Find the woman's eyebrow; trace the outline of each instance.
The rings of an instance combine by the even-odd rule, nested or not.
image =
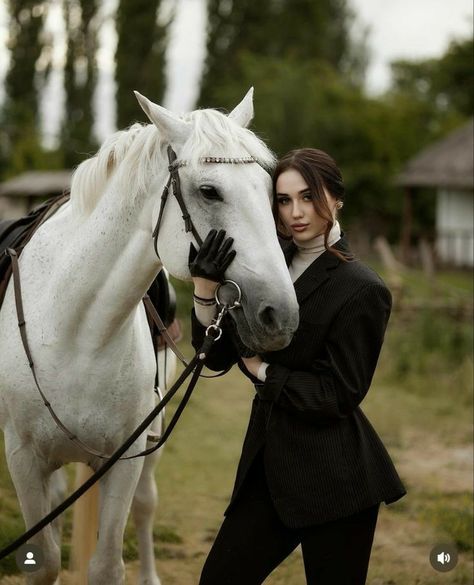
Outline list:
[[[307,192],[310,191],[309,187],[306,187],[298,191],[298,194],[302,194]],[[276,195],[279,196],[290,196],[286,193],[277,192]]]

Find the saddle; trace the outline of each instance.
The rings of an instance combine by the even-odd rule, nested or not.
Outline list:
[[[11,262],[10,258],[6,253],[7,248],[14,248],[19,256],[37,229],[71,198],[69,192],[65,194],[51,198],[33,210],[27,215],[17,220],[0,221],[0,310],[2,305],[5,294],[12,272]],[[178,342],[182,336],[180,322],[175,318],[176,312],[176,294],[174,288],[167,278],[165,272],[161,269],[147,293],[155,309],[161,317],[173,341]],[[165,341],[158,328],[151,317],[148,309],[145,303],[147,318],[154,346],[156,352],[165,346]]]

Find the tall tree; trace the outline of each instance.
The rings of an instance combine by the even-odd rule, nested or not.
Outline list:
[[[83,160],[85,155],[95,150],[97,145],[93,135],[93,95],[97,79],[96,68],[97,28],[94,19],[96,15],[98,6],[98,0],[67,0],[64,5],[68,43],[65,70],[66,109],[63,126],[62,141],[65,163],[66,167],[73,167]]]
[[[117,103],[117,123],[119,128],[130,125],[133,121],[139,117],[139,108],[132,90],[137,90],[149,96],[154,101],[161,101],[164,91],[164,59],[166,43],[166,35],[169,22],[162,22],[157,19],[160,8],[160,0],[120,0],[117,16],[118,43],[116,57]]]
[[[474,77],[473,58],[474,52],[473,37],[467,39],[452,41],[446,52],[439,58],[414,61],[397,61],[392,64],[393,83],[392,92],[406,95],[431,105],[438,113],[452,111],[467,117],[472,116],[474,109]]]
[[[44,4],[39,0],[10,0],[9,7],[11,22],[9,43],[11,58],[10,67],[5,79],[6,99],[2,114],[2,149],[4,161],[8,163],[8,168],[3,170],[8,174],[12,174],[38,166],[39,145],[38,126],[38,103],[35,85],[35,67],[41,52],[40,36],[45,8]]]
[[[353,16],[346,0],[261,0],[257,3],[253,0],[208,0],[208,33],[206,65],[201,87],[200,105],[205,106],[222,105],[230,108],[231,103],[220,103],[221,88],[237,80],[243,86],[254,81],[244,76],[245,63],[249,58],[262,61],[279,59],[292,61],[296,67],[308,61],[320,61],[328,64],[338,71],[350,74],[352,79],[357,79],[355,63],[359,75],[363,73],[364,61],[360,45],[356,62],[349,30]]]

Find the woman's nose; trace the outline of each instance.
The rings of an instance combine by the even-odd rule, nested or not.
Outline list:
[[[294,218],[302,217],[303,214],[302,209],[297,202],[295,202],[293,203],[292,214]]]

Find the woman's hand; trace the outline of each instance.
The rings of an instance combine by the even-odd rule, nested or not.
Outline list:
[[[191,243],[190,248],[188,264],[189,268],[195,287],[196,294],[200,296],[210,295],[212,296],[218,283],[225,279],[225,272],[233,260],[236,254],[235,250],[230,249],[234,241],[232,237],[226,238],[225,230],[210,230],[198,252]]]
[[[256,355],[248,358],[242,357],[241,359],[245,367],[251,375],[256,378],[260,367],[263,361],[260,356]]]

